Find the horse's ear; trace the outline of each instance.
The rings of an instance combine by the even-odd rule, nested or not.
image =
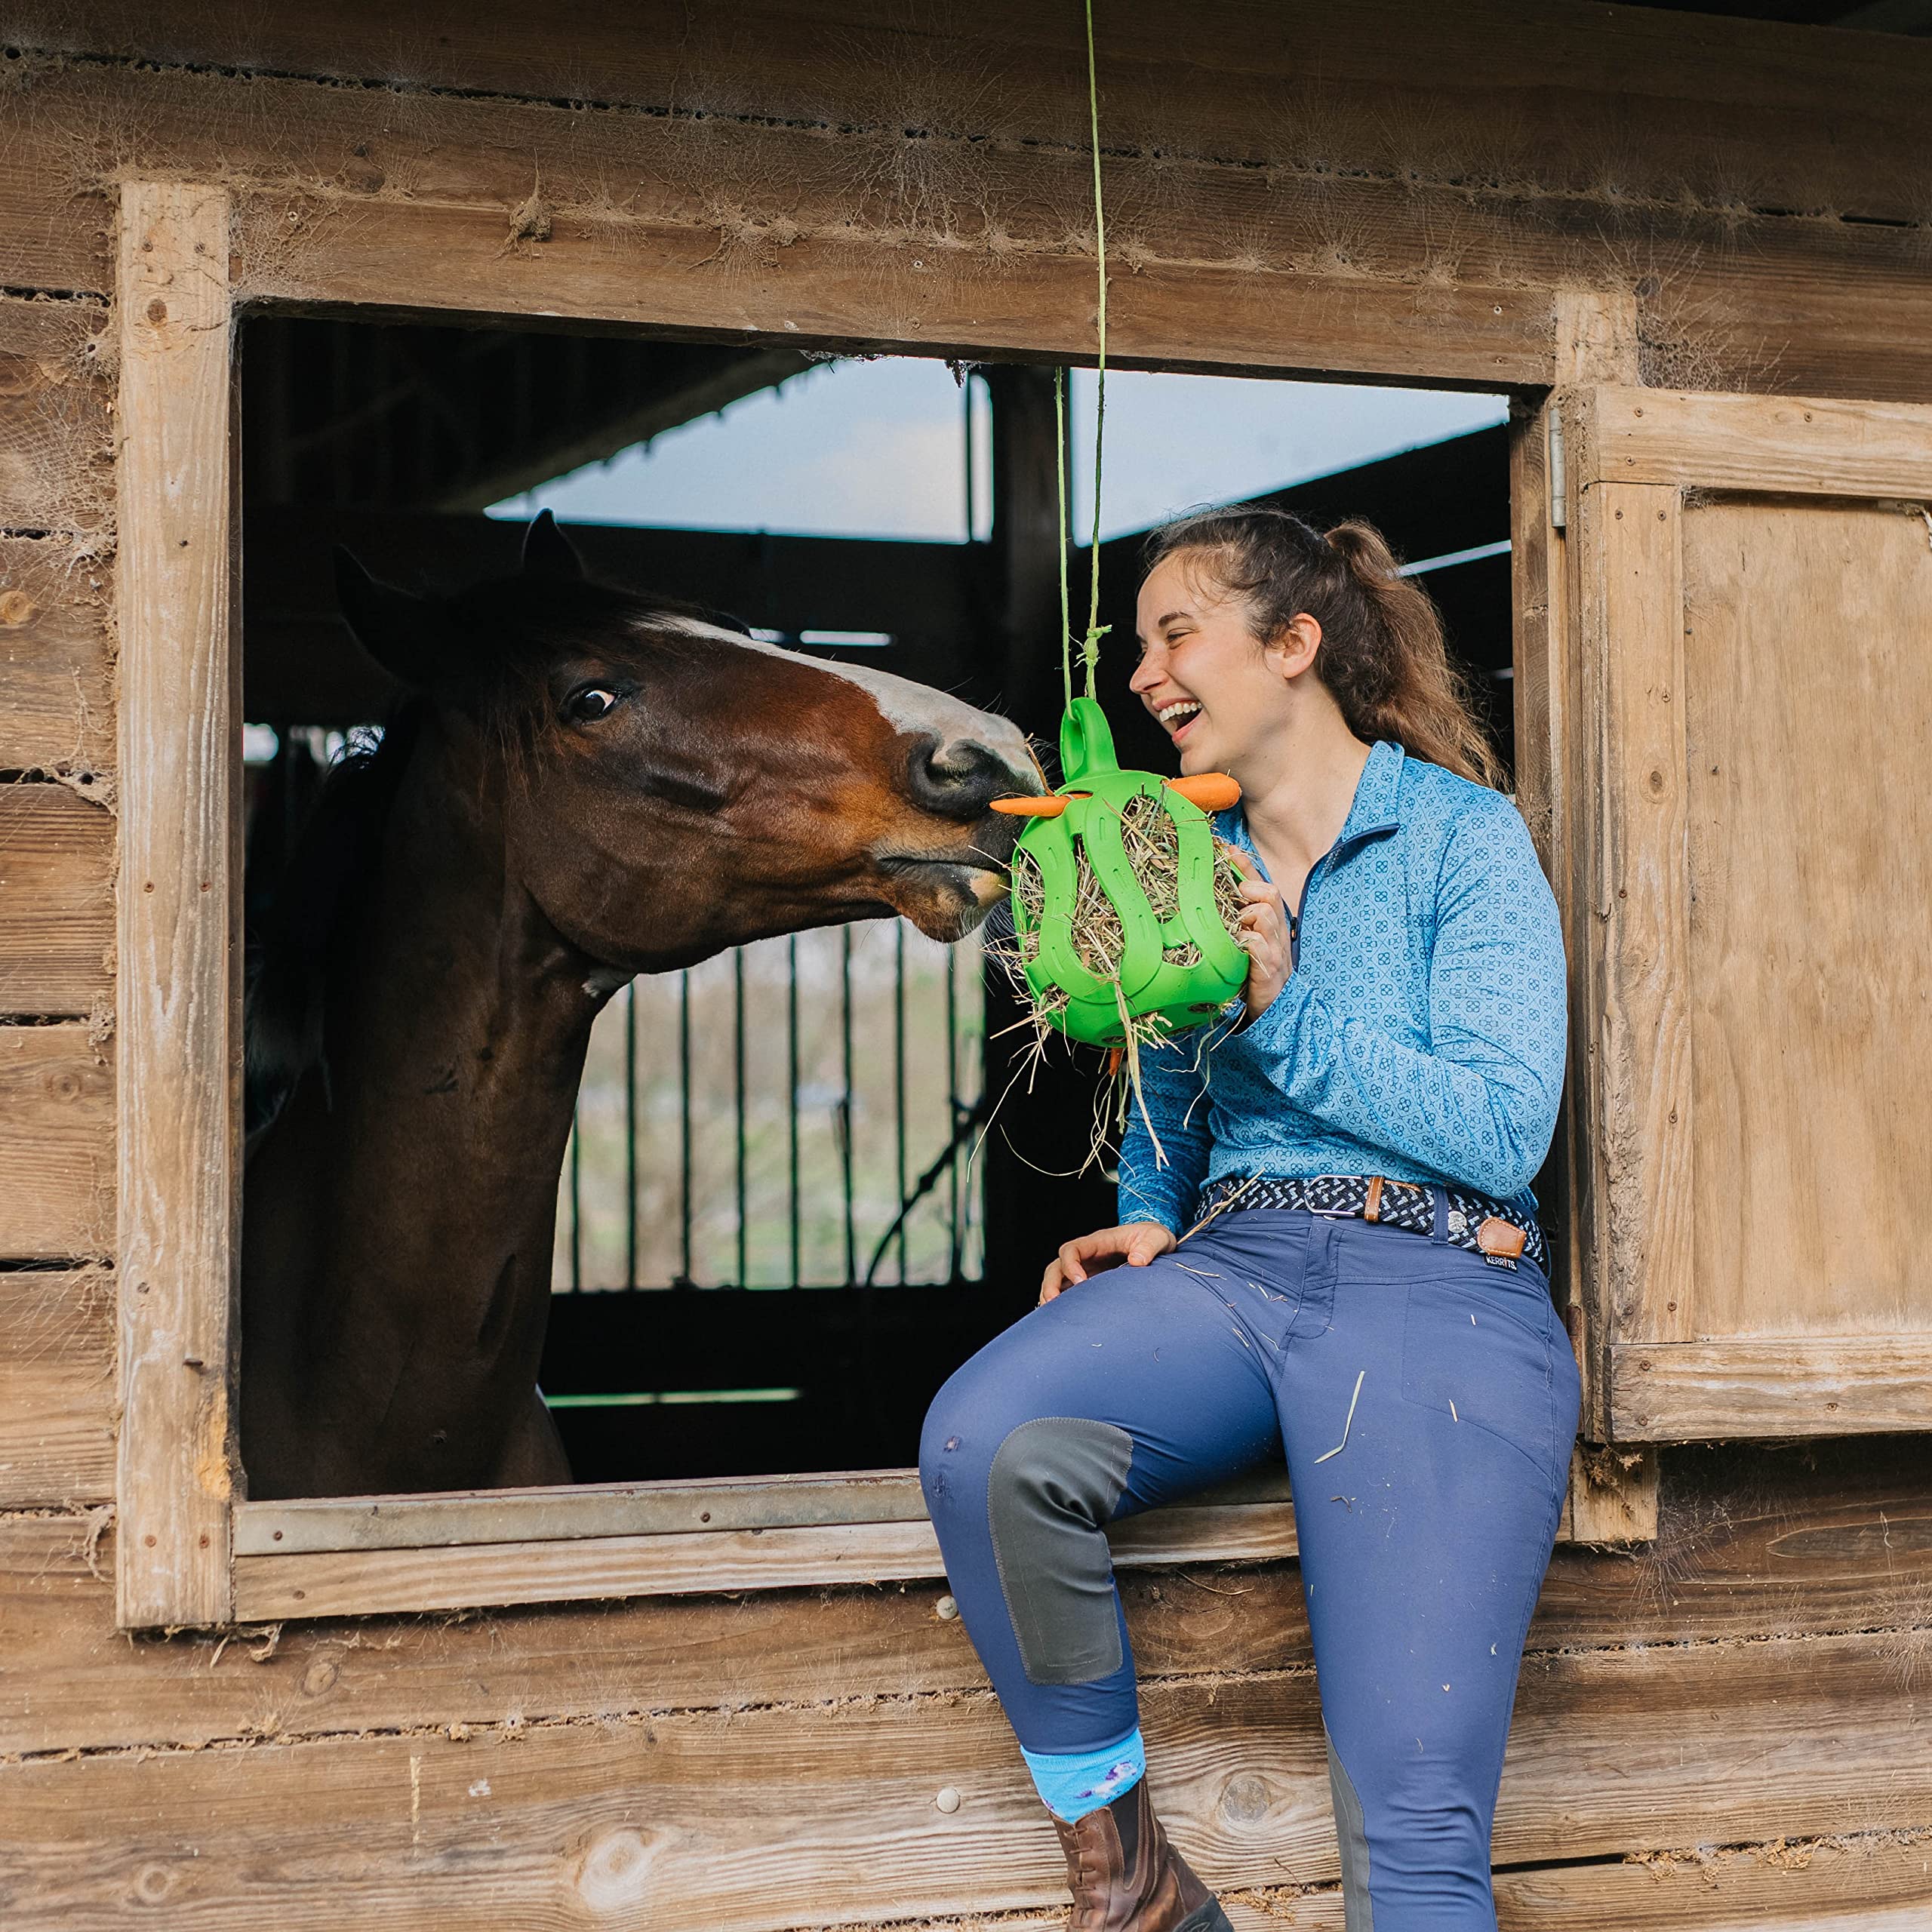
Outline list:
[[[381,582],[371,575],[349,551],[338,545],[334,552],[338,599],[343,615],[358,643],[392,676],[411,689],[423,691],[460,672],[465,657],[443,605]]]
[[[526,529],[521,551],[521,567],[526,575],[555,579],[582,580],[585,574],[581,558],[556,522],[550,509],[542,509]]]

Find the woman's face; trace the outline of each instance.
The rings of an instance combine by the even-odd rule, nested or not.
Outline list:
[[[1238,777],[1253,753],[1277,736],[1292,709],[1287,656],[1279,647],[1260,648],[1241,601],[1220,589],[1202,557],[1182,552],[1164,558],[1146,577],[1138,594],[1137,630],[1142,655],[1129,687],[1166,730],[1178,752],[1183,775],[1220,770]]]

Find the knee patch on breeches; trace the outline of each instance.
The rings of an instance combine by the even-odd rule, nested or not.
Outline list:
[[[1097,1681],[1120,1669],[1123,1659],[1109,1545],[1104,1531],[1125,1487],[1134,1451],[1132,1437],[1118,1426],[1085,1419],[1047,1417],[1023,1423],[1007,1435],[993,1457],[988,1479],[988,1512],[994,1557],[1021,1662],[1029,1678],[1038,1684],[1071,1684]]]

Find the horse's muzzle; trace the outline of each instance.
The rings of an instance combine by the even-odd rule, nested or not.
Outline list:
[[[907,786],[912,800],[921,810],[958,823],[971,822],[986,814],[993,799],[1032,788],[1038,774],[1019,771],[1006,753],[969,737],[943,743],[928,735],[914,741],[907,765]]]

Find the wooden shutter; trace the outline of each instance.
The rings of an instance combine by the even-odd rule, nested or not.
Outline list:
[[[1581,1211],[1590,1432],[1628,1441],[1932,1429],[1932,408],[1592,388],[1566,399],[1576,733],[1570,769],[1578,846],[1572,921],[1577,1082],[1586,1158]]]

